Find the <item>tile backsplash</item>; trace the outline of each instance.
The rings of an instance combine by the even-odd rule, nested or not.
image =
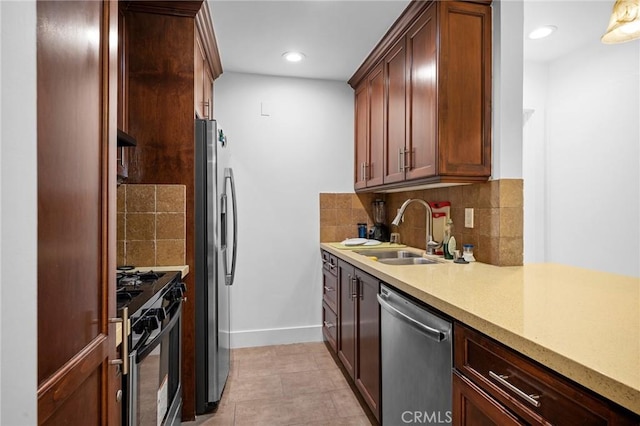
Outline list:
[[[117,200],[118,211],[117,216],[117,265],[154,266],[185,265],[186,240],[185,223],[186,201],[186,185],[143,185],[123,184],[118,187]]]
[[[341,241],[346,238],[357,236],[357,223],[366,221],[371,228],[372,222],[371,202],[377,198],[385,199],[388,225],[404,201],[410,198],[418,198],[427,201],[451,201],[451,216],[454,225],[452,235],[456,236],[457,244],[461,249],[462,244],[474,244],[474,257],[481,262],[502,266],[523,265],[523,181],[519,179],[502,179],[484,183],[386,194],[320,194],[320,234],[321,242]],[[425,208],[418,204],[411,204],[405,212],[405,221],[397,227],[390,226],[390,231],[400,233],[402,244],[425,249]],[[474,208],[474,228],[465,228],[464,223],[465,208]],[[442,235],[434,235],[435,240],[442,241]],[[351,208],[349,212],[347,200],[351,201]]]

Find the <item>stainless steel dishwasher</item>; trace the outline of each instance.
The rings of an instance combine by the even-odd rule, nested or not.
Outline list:
[[[378,299],[381,309],[382,419],[382,425],[389,426],[412,424],[436,424],[451,423],[452,395],[452,323],[436,315],[387,286],[382,285]]]

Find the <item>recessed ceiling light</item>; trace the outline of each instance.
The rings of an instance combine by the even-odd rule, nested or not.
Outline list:
[[[558,29],[556,28],[558,27],[551,25],[548,25],[537,28],[529,33],[528,37],[531,39],[539,39],[544,38],[548,36]]]
[[[284,59],[290,62],[298,62],[302,61],[305,57],[304,53],[299,52],[291,51],[290,52],[286,52],[282,55]]]

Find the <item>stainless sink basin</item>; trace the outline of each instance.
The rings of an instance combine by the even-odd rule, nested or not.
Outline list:
[[[422,256],[416,253],[405,250],[380,250],[370,249],[368,250],[359,250],[355,251],[355,253],[371,257],[375,257],[380,260],[383,259],[398,259],[415,258],[419,258]]]
[[[413,265],[434,264],[442,263],[440,261],[418,257],[412,257],[408,258],[389,258],[377,259],[381,263],[393,265]]]

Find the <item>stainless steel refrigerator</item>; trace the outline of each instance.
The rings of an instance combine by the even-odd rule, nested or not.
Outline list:
[[[195,260],[194,264],[195,282],[196,332],[195,336],[196,364],[196,413],[200,414],[210,411],[216,407],[222,395],[229,372],[230,364],[230,287],[233,283],[235,274],[237,245],[237,214],[234,177],[232,169],[228,167],[229,150],[226,146],[226,138],[218,128],[215,120],[195,120]]]

